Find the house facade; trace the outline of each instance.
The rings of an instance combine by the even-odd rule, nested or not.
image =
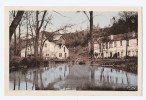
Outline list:
[[[49,33],[46,32],[45,34],[42,33],[41,37],[43,38],[39,39],[38,54],[41,54],[43,58],[47,60],[47,59],[54,58],[63,59],[67,59],[69,56],[69,51],[65,44],[65,39],[61,36],[63,35],[57,34],[55,34],[51,36],[52,35],[47,36]],[[25,57],[25,55],[26,53],[26,56],[33,55],[34,55],[34,46],[32,45],[28,45],[27,50],[26,52],[26,48],[22,49],[21,52],[21,57]],[[42,51],[41,49],[42,47]]]
[[[102,37],[99,38],[94,41],[94,50],[95,58],[124,58],[126,55],[126,50],[127,52],[127,56],[133,57],[137,57],[138,55],[138,41],[137,34],[135,32],[131,32],[131,33],[120,34],[116,35],[112,35],[105,37],[104,37],[104,39],[101,39]],[[105,41],[105,38],[107,38],[106,39]]]

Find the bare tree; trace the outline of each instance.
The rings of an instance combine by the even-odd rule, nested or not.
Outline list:
[[[14,33],[16,29],[19,24],[19,22],[20,22],[23,15],[24,11],[18,11],[14,19],[9,27],[9,40],[11,41],[12,36]]]
[[[27,56],[27,52],[28,42],[28,13],[26,13],[26,24],[27,30],[26,39],[26,43],[25,54],[25,58]]]
[[[90,34],[91,48],[91,52],[90,50],[91,54],[91,64],[93,64],[94,52],[94,48],[93,35],[93,11],[89,11],[90,15]]]
[[[35,42],[34,49],[34,53],[35,59],[38,55],[38,47],[39,33],[41,28],[44,22],[44,19],[47,11],[44,11],[40,25],[39,24],[39,18],[38,20],[39,15],[39,11],[36,11],[36,27],[35,34],[36,32]]]
[[[93,42],[93,11],[89,11],[89,16],[88,15],[86,11],[83,11],[83,13],[86,15],[87,18],[89,20],[89,23],[90,23],[90,55],[91,55],[91,64],[93,64],[93,58],[94,58],[94,42]],[[80,12],[80,11],[77,11],[77,12]],[[89,17],[89,16],[91,16]]]

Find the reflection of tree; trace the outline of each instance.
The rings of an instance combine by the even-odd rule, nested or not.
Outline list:
[[[33,81],[32,90],[33,90],[35,84],[35,80],[37,79],[35,79],[36,77],[35,73],[36,74],[35,70],[34,73],[33,71],[34,77]]]
[[[34,79],[35,86],[35,89],[38,89],[38,70],[37,68],[34,75],[35,79],[34,77],[35,81]]]
[[[91,80],[94,80],[95,79],[95,75],[93,74],[95,74],[95,70],[93,66],[91,66],[90,70],[91,68]]]
[[[13,90],[15,90],[16,80],[16,76],[14,71],[14,86]]]
[[[18,86],[18,90],[20,90],[20,70],[19,72],[19,76],[18,74],[19,79]]]
[[[126,75],[127,83],[129,86],[129,81],[128,76],[126,71]]]
[[[27,70],[28,69],[24,70],[23,69],[22,74],[24,74],[26,85],[26,91],[27,89],[27,76],[26,78],[27,74]]]
[[[104,80],[102,79],[104,70],[104,67],[101,72],[100,79],[100,81]]]
[[[40,70],[40,79],[41,85],[41,89],[45,89],[44,88],[42,77],[42,72]]]

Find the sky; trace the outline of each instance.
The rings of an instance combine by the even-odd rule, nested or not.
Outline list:
[[[52,23],[52,25],[48,25],[46,31],[53,31],[59,29],[59,28],[69,24],[75,25],[71,28],[68,28],[68,32],[73,32],[77,30],[82,30],[87,28],[88,25],[89,27],[89,21],[86,15],[82,12],[71,11],[67,12],[63,11],[59,12],[53,11],[49,13],[53,16],[51,17],[53,17],[51,21]],[[118,13],[120,12],[95,12],[94,10],[93,15],[94,17],[93,22],[95,26],[98,25],[99,25],[100,28],[103,28],[108,26],[111,25],[112,21],[111,23],[111,19],[114,17],[118,17],[117,18],[119,17]],[[87,11],[88,17],[89,15]]]
[[[86,15],[81,11],[80,12],[74,11],[49,11],[47,15],[46,17],[45,15],[46,18],[51,15],[52,16],[51,23],[52,24],[48,24],[45,31],[52,32],[61,28],[64,26],[69,25],[74,25],[70,28],[68,28],[67,27],[66,32],[62,31],[59,32],[63,34],[66,33],[68,33],[82,30],[87,29],[88,26],[89,28],[89,21]],[[111,18],[112,19],[114,17],[118,18],[119,16],[119,12],[112,12],[114,11],[110,12],[111,11],[105,12],[101,12],[97,11],[99,12],[94,11],[93,14],[93,23],[96,27],[97,25],[101,28],[107,27],[112,24]],[[22,25],[21,32],[21,36],[24,37],[26,36],[26,31],[27,33],[26,26],[25,24],[23,27]],[[18,31],[18,27],[16,30],[16,34],[20,33]],[[41,21],[42,17],[42,16],[40,16],[39,18]],[[89,12],[87,12],[87,13],[89,17]],[[33,14],[35,20],[35,13],[34,15]],[[44,29],[42,28],[40,31],[41,31]],[[33,30],[34,32],[36,31],[34,30]],[[29,34],[31,34],[30,32]]]

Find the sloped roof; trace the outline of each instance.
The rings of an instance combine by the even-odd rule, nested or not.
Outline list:
[[[137,33],[133,32],[129,32],[129,33],[120,34],[116,35],[113,35],[113,39],[111,40],[116,41],[121,40],[132,39],[137,38],[138,34],[137,36]]]
[[[42,33],[48,40],[49,41],[51,42],[59,40],[62,36],[62,34],[54,33],[52,32],[42,31]],[[63,37],[63,39],[64,39],[64,38]]]
[[[129,39],[133,39],[138,37],[138,34],[134,32],[128,32],[130,33],[119,34],[115,35],[111,35],[103,37],[104,36],[100,37],[97,38],[97,37],[94,38],[94,42],[97,43],[106,42],[113,41],[117,41]]]
[[[53,40],[55,41],[60,39],[62,35],[57,34],[53,36]]]
[[[50,32],[42,31],[42,35],[46,37],[48,40],[48,41],[52,42],[53,40],[54,33]]]

